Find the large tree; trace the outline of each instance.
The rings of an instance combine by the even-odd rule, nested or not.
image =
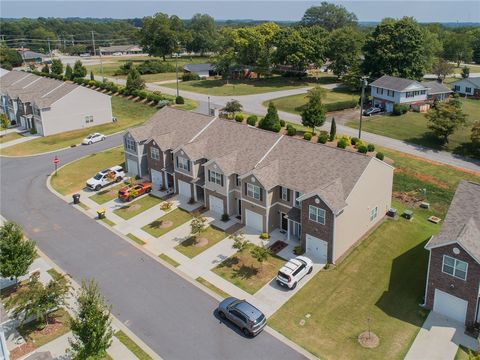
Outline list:
[[[443,55],[445,59],[456,62],[458,68],[461,62],[466,63],[472,61],[473,55],[473,50],[471,45],[471,41],[470,37],[468,33],[462,33],[451,32],[447,36],[444,42],[444,53]]]
[[[113,334],[113,330],[111,326],[111,309],[106,303],[99,290],[95,280],[87,281],[83,281],[82,286],[76,298],[78,305],[77,315],[71,321],[71,328],[73,335],[73,339],[70,339],[71,348],[69,352],[73,355],[73,359],[83,360],[84,359],[101,359],[105,358],[107,350],[111,344]]]
[[[425,115],[428,121],[428,127],[444,144],[448,142],[448,138],[460,127],[465,125],[467,120],[467,115],[462,111],[461,106],[456,105],[460,102],[451,101],[448,103],[440,103],[434,108],[430,109],[426,115]]]
[[[312,133],[315,133],[315,128],[323,125],[325,121],[325,108],[322,102],[322,90],[319,86],[310,90],[307,95],[308,101],[304,106],[301,112],[302,122],[304,126],[312,128]]]
[[[420,80],[422,79],[429,65],[431,54],[425,51],[425,47],[427,39],[425,30],[412,18],[405,17],[399,20],[389,19],[384,19],[367,38],[363,49],[365,58],[363,64],[365,72],[373,78],[377,78],[383,75],[388,75]]]
[[[163,57],[163,59],[175,52],[179,51],[179,43],[186,39],[182,21],[178,17],[174,16],[169,17],[167,14],[161,13],[157,13],[153,16],[144,17],[142,21],[142,27],[140,31],[140,42],[146,52],[150,55]]]
[[[0,63],[2,67],[8,70],[10,70],[14,67],[16,67],[21,66],[23,61],[21,56],[20,53],[13,49],[9,49],[8,47],[1,45],[0,46]]]
[[[433,66],[432,71],[437,77],[440,82],[443,82],[447,76],[453,73],[454,69],[454,65],[443,59],[439,58],[435,64]]]
[[[347,11],[345,7],[326,2],[322,2],[320,6],[313,6],[306,10],[306,11],[302,18],[301,23],[308,26],[313,25],[319,25],[329,31],[346,26],[357,25],[357,18],[355,14]]]
[[[343,28],[337,29],[330,33],[328,39],[327,52],[327,56],[331,62],[328,69],[332,69],[335,75],[342,76],[353,66],[360,63],[361,51],[363,44],[363,35],[352,27],[345,27]]]
[[[217,35],[215,23],[214,19],[210,16],[206,14],[195,14],[192,18],[188,24],[188,29],[190,33],[190,38],[186,45],[186,49],[193,52],[202,54],[206,52],[213,51],[216,49],[217,42],[216,39]]]
[[[6,222],[0,229],[0,276],[7,278],[17,278],[26,274],[30,265],[32,264],[37,254],[34,242],[29,240],[24,237],[22,230],[16,223],[10,222]]]

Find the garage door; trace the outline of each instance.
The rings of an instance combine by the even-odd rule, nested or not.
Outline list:
[[[152,184],[153,184],[155,189],[159,189],[162,187],[163,183],[163,179],[162,172],[155,170],[151,169],[151,178]]]
[[[259,214],[249,210],[245,210],[245,226],[258,231],[261,232],[263,231],[263,216]]]
[[[138,168],[137,161],[129,159],[127,159],[127,169],[129,174],[134,177],[138,175]]]
[[[327,242],[313,236],[306,234],[306,254],[313,259],[322,263],[326,264],[327,262],[328,246]]]
[[[191,192],[191,187],[189,183],[179,180],[178,183],[178,188],[179,186],[178,192],[180,196],[186,197],[189,199],[192,197]]]
[[[459,298],[437,289],[435,289],[433,311],[439,313],[462,323],[465,323],[468,302],[464,300]]]
[[[209,207],[211,211],[221,216],[222,215],[224,214],[224,205],[223,200],[217,197],[210,195],[209,196]]]

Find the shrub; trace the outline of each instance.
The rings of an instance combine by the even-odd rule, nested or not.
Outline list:
[[[157,104],[159,108],[164,108],[162,107],[166,106],[170,105],[170,101],[168,100],[163,99],[157,102],[159,103]]]
[[[356,143],[360,140],[356,137],[352,137],[350,140],[350,141],[352,145],[356,145]]]
[[[186,82],[187,81],[199,80],[200,78],[200,76],[196,73],[184,73],[182,76],[182,81]]]
[[[393,110],[393,115],[398,116],[406,113],[407,112],[409,107],[407,105],[395,104],[394,103]]]
[[[225,214],[222,214],[221,219],[221,221],[226,222],[230,220],[230,218],[228,214],[227,213],[223,213]]]
[[[286,123],[285,120],[280,120],[280,123],[281,127],[285,127]]]
[[[171,201],[165,201],[160,204],[160,209],[164,211],[169,211],[171,208],[173,204]]]
[[[344,138],[342,138],[338,141],[337,146],[339,148],[345,149],[347,146],[348,145]]]
[[[34,128],[30,128],[29,132],[31,132],[29,133],[33,135],[37,134],[37,130]]]
[[[304,254],[304,251],[301,245],[297,245],[299,246],[295,246],[293,251],[296,256]]]
[[[235,120],[238,122],[243,122],[244,118],[244,115],[241,113],[237,113],[235,116]]]
[[[175,103],[178,104],[184,104],[185,102],[184,98],[183,97],[179,95],[179,97],[178,95],[175,99]]]
[[[342,136],[340,140],[344,140],[344,142],[345,142],[347,146],[351,144],[350,138],[348,136],[344,135],[345,136]]]
[[[308,141],[310,141],[312,137],[312,133],[308,132],[305,132],[304,135],[304,139]]]
[[[357,150],[359,153],[363,153],[363,154],[367,153],[367,147],[364,145],[360,145],[362,146],[359,146]]]
[[[357,150],[360,146],[364,146],[365,145],[363,141],[359,139],[356,141],[355,147]]]
[[[376,157],[378,159],[383,161],[384,159],[384,154],[381,152],[377,152]]]
[[[279,132],[281,130],[281,126],[280,123],[277,123],[273,125],[271,129],[271,131],[275,132]]]
[[[297,131],[295,127],[289,124],[288,126],[287,124],[287,134],[288,136],[292,136],[296,135],[296,133]]]
[[[232,113],[227,113],[226,118],[229,120],[233,120],[234,118],[234,114]]]
[[[367,148],[368,152],[372,152],[375,151],[375,147],[374,144],[368,144]]]
[[[260,234],[260,239],[265,240],[270,238],[269,234],[264,232]]]
[[[253,126],[255,126],[258,120],[258,117],[255,115],[251,115],[249,116],[248,116],[247,120],[247,124]]]
[[[329,136],[325,134],[320,134],[322,135],[319,135],[318,139],[318,143],[322,143],[323,144],[327,143],[327,142],[329,138]]]
[[[88,83],[89,86],[96,86],[96,81],[94,80],[90,80]]]

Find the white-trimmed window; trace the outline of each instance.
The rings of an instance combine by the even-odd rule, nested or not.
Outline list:
[[[300,201],[297,199],[303,195],[301,192],[297,191],[295,191],[295,207],[300,208]]]
[[[150,154],[151,152],[151,158],[154,160],[160,160],[160,150],[157,148],[153,147],[149,148],[151,149]]]
[[[370,214],[370,220],[371,222],[375,220],[377,218],[378,214],[378,207],[373,207],[375,208],[371,209]]]
[[[309,219],[312,221],[314,221],[323,225],[325,224],[325,217],[326,213],[325,210],[311,205],[309,207]]]
[[[177,156],[176,160],[177,158],[176,164],[178,169],[182,169],[186,171],[190,171],[190,160],[187,159],[180,156]]]
[[[468,267],[468,263],[465,262],[446,255],[444,255],[443,258],[442,270],[443,272],[463,280],[466,280]]]
[[[281,199],[284,201],[288,201],[289,199],[289,189],[284,187],[281,187]]]
[[[136,152],[136,144],[134,140],[132,139],[126,138],[125,141],[125,147],[128,151],[129,150],[133,152]]]
[[[90,123],[93,122],[93,116],[91,115],[87,115],[89,116],[85,116],[85,121],[86,123]]]
[[[261,199],[261,191],[260,187],[249,183],[247,183],[247,196],[259,200]]]
[[[454,85],[454,91],[460,91],[461,87],[460,89],[460,85]]]
[[[208,173],[209,175],[209,182],[211,182],[221,186],[223,186],[223,175],[217,172],[211,170],[210,169]]]
[[[471,92],[471,87],[466,87],[465,90],[466,93],[471,93],[472,91]]]

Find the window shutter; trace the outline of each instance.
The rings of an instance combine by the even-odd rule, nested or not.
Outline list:
[[[178,169],[179,165],[179,161],[177,156],[176,158],[176,166]]]
[[[283,187],[281,186],[279,186],[279,197],[282,201],[283,199]]]
[[[224,184],[224,177],[225,176],[221,175],[221,185],[223,188]]]
[[[290,191],[291,190],[287,189],[287,201],[290,201]]]
[[[211,179],[210,170],[208,170],[208,180],[210,183]]]
[[[247,183],[244,184],[245,195],[247,195]]]
[[[187,166],[189,173],[191,170],[191,161],[189,160],[187,160]]]
[[[264,189],[260,188],[260,201],[263,201],[263,190]]]

